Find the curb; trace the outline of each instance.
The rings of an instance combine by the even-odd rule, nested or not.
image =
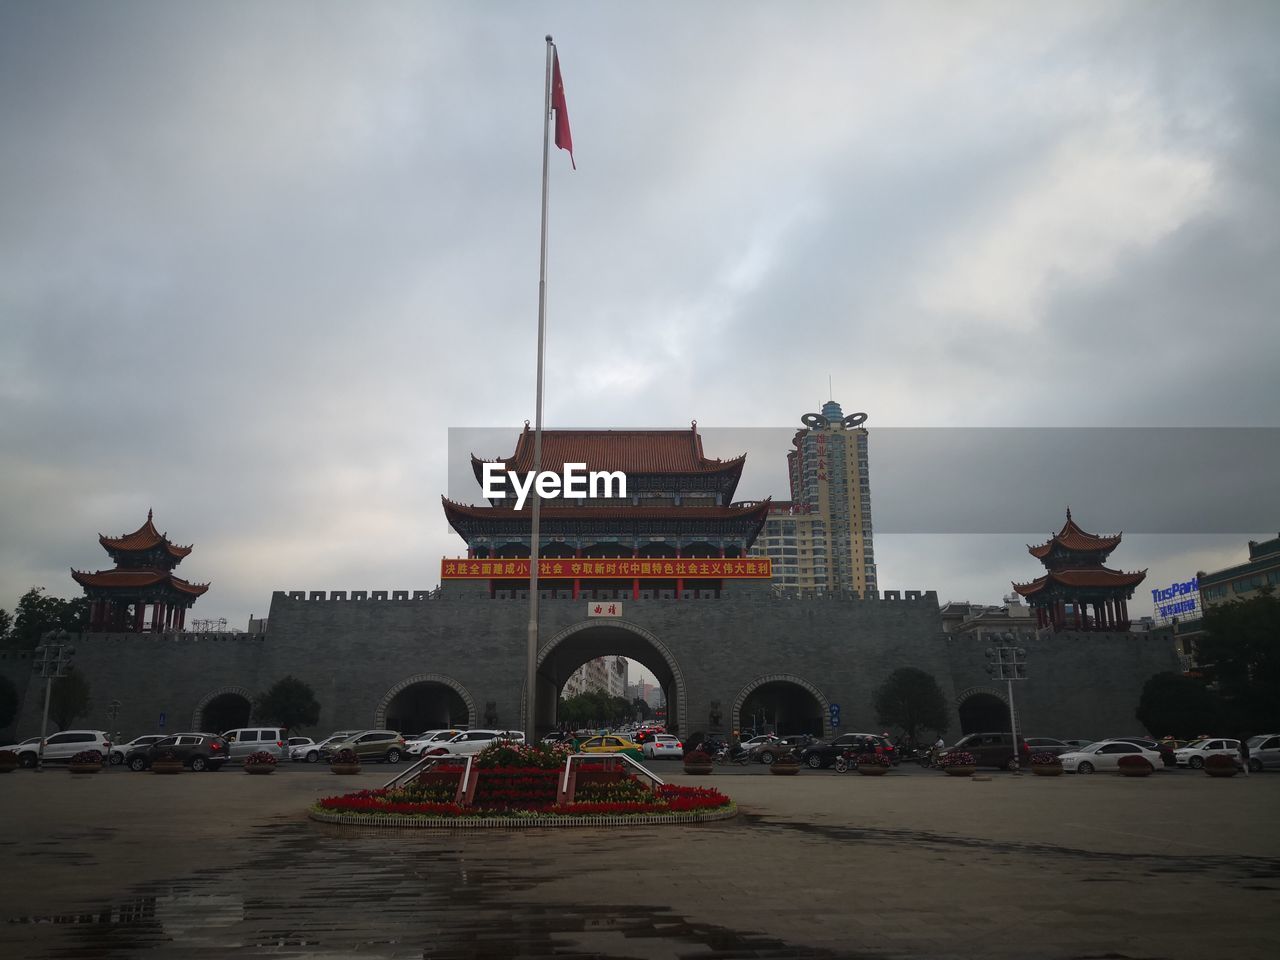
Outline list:
[[[556,827],[588,827],[681,824],[718,821],[735,817],[738,811],[736,804],[731,803],[726,807],[703,811],[676,812],[664,814],[555,816],[547,817],[432,817],[396,814],[377,814],[332,812],[312,809],[307,812],[310,819],[320,822],[351,826],[368,826],[394,828],[459,829],[506,829]]]

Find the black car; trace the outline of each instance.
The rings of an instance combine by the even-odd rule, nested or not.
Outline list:
[[[152,744],[130,750],[125,757],[125,763],[131,770],[140,772],[149,768],[155,759],[170,753],[193,771],[216,771],[229,759],[229,742],[220,735],[200,732],[171,735]]]
[[[800,753],[801,762],[812,769],[819,769],[831,766],[840,755],[847,751],[856,755],[864,753],[879,753],[889,756],[892,763],[898,763],[898,758],[894,748],[882,735],[858,733],[848,733],[839,735],[830,741],[813,743],[803,749]]]

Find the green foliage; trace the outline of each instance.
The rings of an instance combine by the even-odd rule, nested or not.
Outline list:
[[[636,707],[624,697],[611,696],[602,691],[592,691],[568,698],[560,700],[557,710],[557,717],[560,721],[574,728],[602,727],[616,725],[631,719],[635,715]]]
[[[6,630],[0,632],[0,639],[8,649],[30,650],[39,645],[45,633],[59,629],[74,633],[82,631],[87,627],[88,599],[83,596],[69,600],[48,596],[43,587],[33,587],[19,599],[11,624]],[[9,616],[6,612],[2,620]]]
[[[49,702],[49,716],[61,731],[74,725],[75,721],[89,713],[92,706],[90,684],[74,666],[69,668],[66,676],[53,679]]]
[[[874,700],[878,723],[903,729],[913,741],[919,732],[925,729],[944,734],[949,726],[949,710],[945,696],[932,675],[913,666],[896,669],[877,690]]]
[[[644,699],[640,698],[635,698],[632,702],[633,714],[637,716],[642,720],[648,720],[652,718],[653,713],[652,709]]]
[[[1191,739],[1203,733],[1217,731],[1226,719],[1226,707],[1219,697],[1207,688],[1203,680],[1172,672],[1164,672],[1150,677],[1144,686],[1135,716],[1153,737],[1172,736],[1180,740]]]
[[[1199,642],[1197,657],[1203,673],[1215,682],[1222,697],[1248,731],[1265,732],[1280,726],[1280,600],[1269,587],[1258,596],[1247,600],[1238,600],[1206,609],[1203,622],[1208,635]]]
[[[567,744],[517,743],[506,741],[496,741],[476,754],[472,764],[481,769],[520,768],[526,769],[531,768],[554,770],[563,768],[566,757],[571,751]]]
[[[291,676],[287,676],[276,682],[268,691],[259,695],[256,701],[256,716],[259,721],[276,723],[291,730],[314,726],[319,720],[320,706],[311,687],[306,683]]]
[[[15,719],[18,707],[18,692],[15,686],[7,677],[0,675],[0,729],[7,728]]]

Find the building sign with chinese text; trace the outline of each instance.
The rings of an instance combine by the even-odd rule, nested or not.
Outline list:
[[[771,561],[767,558],[638,558],[607,559],[543,558],[539,560],[539,579],[603,578],[648,579],[768,579],[772,578]],[[528,580],[530,574],[528,558],[496,559],[446,559],[441,560],[441,580],[494,579]]]
[[[588,617],[620,617],[622,614],[622,606],[621,602],[615,601],[598,601],[588,603]]]

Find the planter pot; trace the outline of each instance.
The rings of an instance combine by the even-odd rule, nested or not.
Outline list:
[[[791,764],[776,762],[769,767],[771,775],[797,775],[800,769],[800,764]]]
[[[151,766],[151,772],[158,774],[178,774],[183,772],[185,766],[180,762],[165,762],[153,762]]]
[[[1145,777],[1151,775],[1153,769],[1149,764],[1136,766],[1122,766],[1117,769],[1122,776],[1133,777]]]
[[[714,767],[710,764],[684,764],[684,770],[685,774],[702,776],[709,775],[714,773]]]
[[[96,774],[100,772],[102,768],[101,763],[89,763],[85,764],[69,763],[68,768],[72,774]]]
[[[360,764],[331,763],[330,768],[332,773],[340,775],[354,775],[359,773],[361,769]]]
[[[1031,768],[1034,774],[1038,776],[1061,776],[1064,772],[1061,763],[1057,764],[1051,764],[1033,765]]]
[[[0,773],[10,773],[17,769],[17,763],[5,763],[0,765]]]
[[[245,772],[249,774],[260,775],[270,774],[274,772],[275,766],[268,764],[249,764],[244,767]]]
[[[945,772],[948,776],[959,777],[970,777],[975,773],[977,769],[975,765],[967,765],[963,766],[952,766],[943,768]]]
[[[878,765],[859,765],[856,769],[861,776],[882,776],[889,772],[889,768]]]
[[[1206,774],[1212,777],[1226,778],[1227,777],[1234,777],[1238,772],[1234,765],[1230,767],[1216,767],[1206,766],[1203,768]]]

